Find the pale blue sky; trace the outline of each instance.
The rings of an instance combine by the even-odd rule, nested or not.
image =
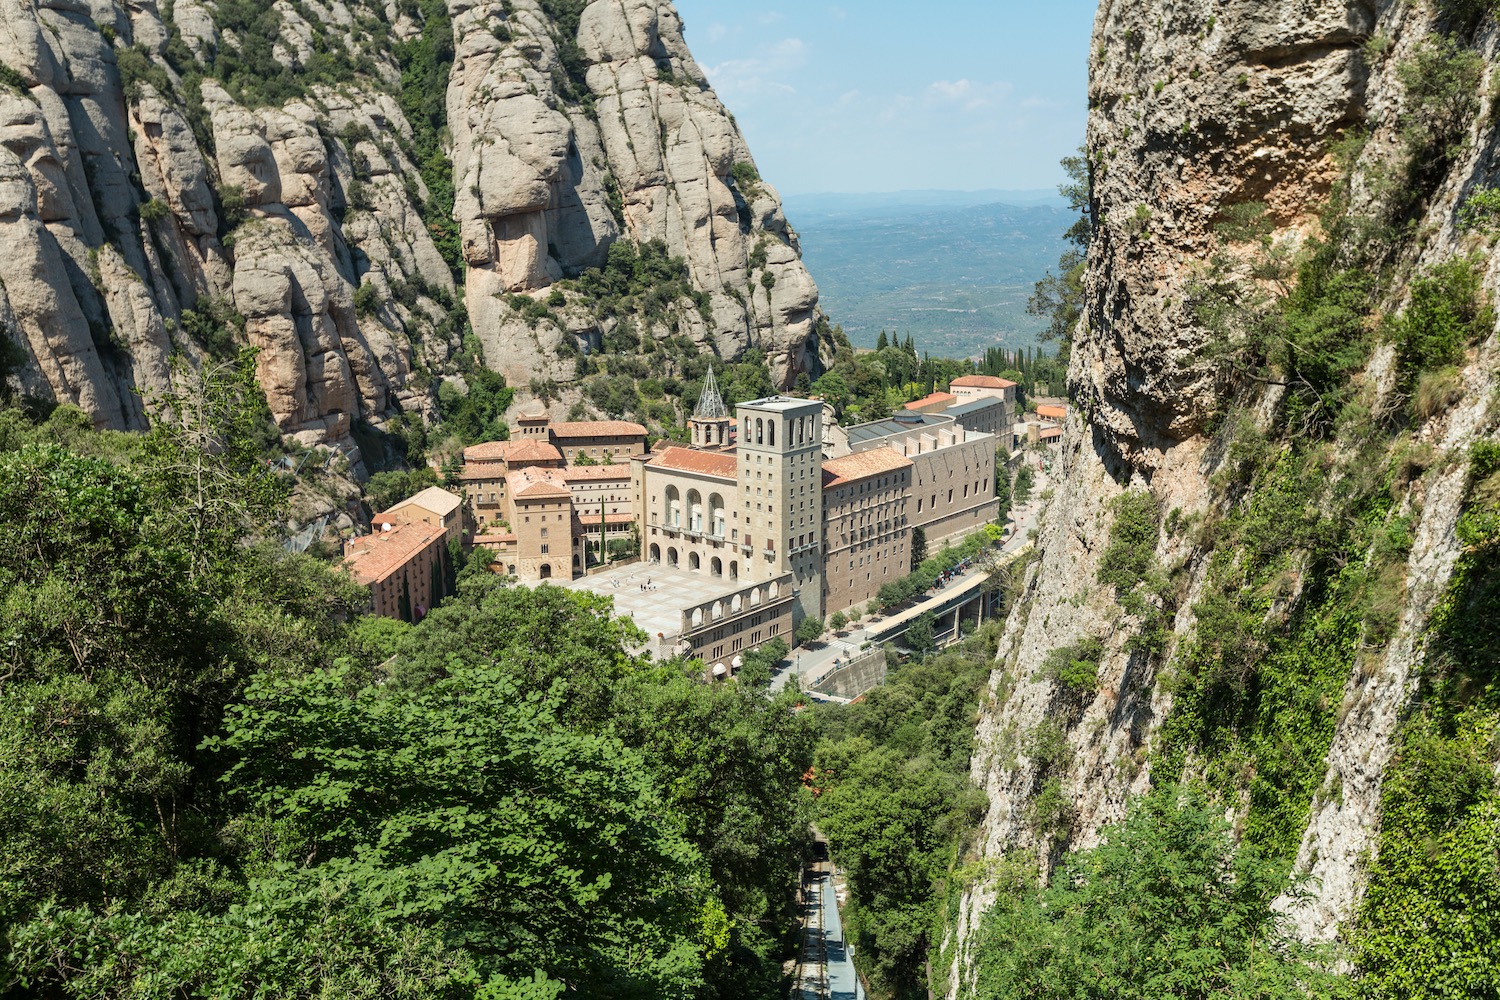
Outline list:
[[[1053,0],[1043,3],[1014,0],[931,0],[918,4],[888,0],[845,0],[841,3],[723,0],[677,0],[689,47],[745,133],[762,174],[785,194],[933,189],[956,190],[1052,188],[1063,178],[1057,161],[1081,143],[1086,119],[1086,67],[1095,0]]]

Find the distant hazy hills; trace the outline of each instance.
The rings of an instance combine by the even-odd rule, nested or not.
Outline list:
[[[1072,220],[1058,195],[1042,191],[919,191],[875,194],[821,194],[784,197],[787,216],[800,235],[804,261],[819,287],[823,308],[857,346],[873,346],[880,329],[912,334],[923,350],[946,356],[968,356],[991,346],[1019,347],[1031,344],[1044,324],[1024,311],[1034,283],[1054,266],[1064,246],[1061,236]]]

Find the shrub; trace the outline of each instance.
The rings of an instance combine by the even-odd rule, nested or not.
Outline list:
[[[1414,401],[1417,415],[1424,420],[1430,419],[1444,412],[1463,396],[1463,388],[1459,370],[1456,366],[1447,366],[1435,371],[1424,373],[1418,384]]]
[[[353,302],[357,315],[368,318],[375,315],[378,308],[378,293],[373,283],[366,282],[360,285],[353,296]]]
[[[160,199],[154,198],[140,204],[138,210],[139,217],[143,222],[152,223],[165,219],[172,213],[166,202]]]
[[[0,62],[0,86],[7,87],[23,95],[29,94],[29,88],[26,78],[20,73],[5,63]]]
[[[1494,311],[1483,302],[1481,291],[1482,275],[1476,259],[1459,258],[1436,265],[1412,282],[1409,303],[1402,315],[1391,324],[1392,338],[1396,343],[1400,372],[1397,385],[1405,392],[1412,392],[1423,373],[1461,363],[1467,343],[1488,334],[1495,327]]]
[[[1449,39],[1435,39],[1422,43],[1413,58],[1399,65],[1397,75],[1406,92],[1407,105],[1400,119],[1402,138],[1414,161],[1431,161],[1418,167],[1425,173],[1432,171],[1459,154],[1472,122],[1477,113],[1483,66],[1483,56]]]
[[[1103,653],[1103,644],[1098,639],[1086,638],[1072,645],[1060,647],[1049,652],[1043,662],[1039,677],[1052,681],[1069,693],[1094,692],[1098,687],[1098,671]]]
[[[1114,588],[1118,597],[1125,595],[1140,583],[1155,563],[1155,551],[1159,538],[1157,502],[1149,492],[1131,492],[1119,496],[1112,504],[1115,514],[1109,542],[1102,556],[1097,575],[1098,581]]]

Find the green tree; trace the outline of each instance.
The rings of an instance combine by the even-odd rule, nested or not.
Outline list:
[[[1057,340],[1067,346],[1083,313],[1084,301],[1083,279],[1086,267],[1086,256],[1096,225],[1092,203],[1092,168],[1085,149],[1080,147],[1077,155],[1063,158],[1061,163],[1069,179],[1059,186],[1059,192],[1068,200],[1070,209],[1080,214],[1063,236],[1071,245],[1062,255],[1056,272],[1049,271],[1046,277],[1037,282],[1027,305],[1027,312],[1048,319],[1048,326],[1039,336],[1044,340]]]
[[[1247,847],[1236,848],[1220,809],[1192,790],[1167,785],[1132,803],[1123,822],[1105,830],[1100,846],[1069,856],[1046,889],[1034,889],[1026,877],[1015,872],[981,927],[976,996],[990,1000],[1029,998],[1179,998],[1344,997],[1353,995],[1347,981],[1327,971],[1327,953],[1303,944],[1273,902],[1287,887],[1285,868]],[[1291,894],[1301,899],[1309,893],[1305,880],[1293,880]]]
[[[1029,501],[1034,482],[1034,474],[1030,465],[1023,462],[1016,473],[1012,495],[1014,502],[1019,505],[1024,505]]]
[[[807,617],[796,627],[795,636],[799,644],[804,645],[817,641],[826,631],[825,621],[821,618]]]
[[[921,616],[909,626],[905,635],[905,642],[907,646],[915,655],[925,655],[936,648],[934,633],[934,619],[930,612]]]
[[[918,568],[927,557],[927,547],[925,529],[920,526],[912,528],[910,546],[912,571]]]

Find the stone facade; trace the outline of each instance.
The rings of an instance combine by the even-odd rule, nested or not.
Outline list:
[[[370,591],[372,609],[376,615],[412,622],[419,621],[447,594],[451,569],[448,558],[447,535],[444,527],[419,521],[391,522],[381,525],[373,534],[349,540],[345,546],[345,566],[357,582]]]
[[[889,449],[877,449],[823,463],[823,493],[824,609],[827,614],[845,610],[873,599],[883,584],[903,578],[911,569],[911,528],[910,519],[913,461]]]

